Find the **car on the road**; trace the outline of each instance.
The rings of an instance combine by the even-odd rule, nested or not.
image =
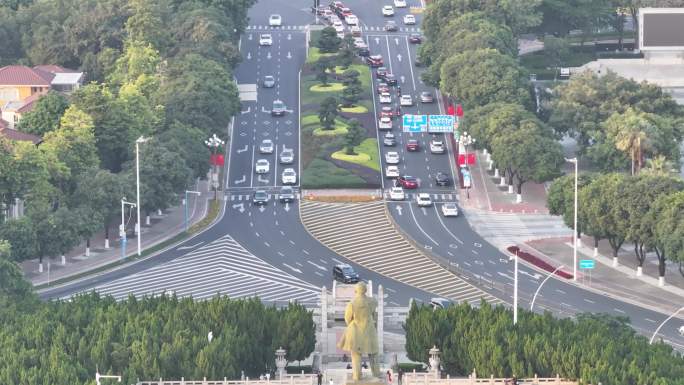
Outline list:
[[[422,35],[421,35],[417,33],[414,33],[410,34],[408,39],[410,43],[415,44],[421,44],[422,42]]]
[[[434,154],[441,154],[445,153],[445,151],[444,142],[439,140],[434,139],[430,141],[430,152]]]
[[[450,184],[450,180],[449,176],[445,173],[443,172],[438,172],[435,177],[435,183],[439,186],[447,186]]]
[[[262,86],[265,88],[273,88],[275,85],[275,79],[274,77],[270,75],[265,75],[262,82]]]
[[[405,189],[417,189],[418,187],[418,181],[416,177],[410,176],[404,175],[406,176],[400,176],[397,180],[398,184]]]
[[[347,16],[353,15],[353,14],[350,8],[346,7],[344,7],[339,10],[338,15],[342,18],[346,19]]]
[[[319,12],[319,13],[323,19],[330,21],[332,16],[334,15],[332,11],[329,9],[324,9]]]
[[[415,25],[416,23],[416,21],[415,16],[411,14],[408,14],[403,17],[403,21],[405,25]]]
[[[395,75],[391,73],[387,72],[383,77],[386,83],[391,86],[393,85],[397,85],[397,79]]]
[[[273,116],[282,116],[284,115],[286,111],[286,107],[283,101],[277,99],[273,101],[273,104],[271,114]]]
[[[265,174],[269,172],[270,168],[270,164],[268,160],[266,159],[258,159],[255,164],[255,172],[258,174]]]
[[[388,104],[392,103],[391,94],[388,92],[384,92],[380,94],[379,102],[382,104]]]
[[[405,106],[413,106],[413,100],[411,95],[407,94],[402,94],[400,98],[400,104],[402,107]]]
[[[334,280],[347,284],[353,284],[359,282],[359,276],[350,265],[346,264],[339,264],[334,266],[332,272]]]
[[[420,146],[418,140],[414,139],[409,139],[406,144],[406,147],[407,151],[415,152],[420,150]]]
[[[458,216],[459,213],[457,204],[456,203],[448,202],[450,203],[445,203],[441,206],[441,210],[444,217]]]
[[[421,103],[432,103],[434,102],[434,98],[431,92],[426,91],[422,91],[420,95],[420,99]]]
[[[293,188],[290,186],[283,186],[280,190],[278,196],[279,201],[283,203],[292,202],[295,200],[295,196]]]
[[[253,195],[253,200],[252,200],[254,205],[259,205],[259,206],[267,204],[269,199],[268,193],[264,190],[256,190]]]
[[[346,24],[351,26],[355,26],[358,24],[358,20],[357,16],[353,15],[354,14],[350,14],[345,16],[345,22]]]
[[[281,26],[282,24],[282,20],[281,15],[277,14],[271,14],[269,18],[269,26]]]
[[[390,89],[388,84],[384,82],[380,82],[377,86],[377,92],[378,94],[382,94],[384,92],[389,92],[390,90]]]
[[[427,207],[432,206],[432,201],[429,193],[418,193],[416,197],[416,202],[419,207]]]
[[[354,37],[353,42],[355,48],[368,48],[367,44],[366,43],[363,38],[359,37]]]
[[[367,46],[366,47],[358,48],[357,48],[356,52],[359,57],[368,57],[370,54],[370,52]]]
[[[273,42],[271,34],[261,34],[259,40],[259,45],[262,46],[271,46]]]
[[[274,144],[272,140],[270,139],[263,139],[259,147],[259,152],[262,154],[269,154],[273,153],[274,149]]]
[[[406,0],[394,0],[394,6],[398,8],[403,8],[407,7],[407,3]]]
[[[389,132],[385,134],[383,141],[384,146],[386,146],[391,147],[396,145],[396,142],[395,135],[390,132]]]
[[[386,5],[382,7],[382,15],[387,17],[395,15],[394,14],[394,10],[392,6],[390,5]]]
[[[387,164],[389,164],[394,165],[399,164],[400,160],[399,154],[398,153],[394,151],[390,151],[390,152],[385,153],[385,160]]]
[[[389,117],[393,119],[396,115],[394,110],[389,106],[385,106],[381,107],[380,117]]]
[[[378,129],[381,130],[391,130],[392,128],[392,122],[391,118],[387,117],[381,117],[379,120],[378,125]]]
[[[378,67],[375,71],[376,75],[379,79],[383,79],[383,78],[387,73],[388,71],[386,67],[382,66],[380,67]]]
[[[390,20],[391,21],[387,21],[384,26],[384,30],[390,32],[394,32],[398,31],[398,27],[395,22]]]
[[[339,19],[334,21],[333,20],[332,26],[336,31],[338,33],[343,33],[345,29],[345,28],[341,21]]]
[[[297,175],[294,169],[292,168],[287,168],[282,172],[281,179],[283,184],[296,184],[297,179]]]
[[[294,161],[294,153],[293,149],[284,149],[280,152],[279,157],[279,162],[282,164],[292,164]]]
[[[350,30],[352,37],[354,37],[359,38],[362,34],[361,26],[360,28],[358,25],[355,25],[351,27]]]
[[[366,63],[372,67],[379,67],[383,66],[384,62],[382,55],[371,55],[366,58]]]
[[[684,337],[684,325],[683,325],[679,327],[678,331],[681,336]]]
[[[389,194],[390,200],[397,201],[401,201],[405,199],[405,194],[402,188],[400,187],[392,187],[390,190]]]
[[[454,304],[451,300],[439,297],[435,297],[430,299],[430,304],[433,308],[433,310],[444,309],[448,308]]]
[[[399,170],[398,166],[394,165],[390,165],[386,167],[385,174],[387,178],[398,178],[399,176]]]
[[[344,8],[346,6],[340,1],[333,1],[330,5],[330,9],[333,11]]]

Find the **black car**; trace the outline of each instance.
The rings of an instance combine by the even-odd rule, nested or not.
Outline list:
[[[370,56],[370,52],[368,48],[358,48],[357,51],[356,50],[358,56],[362,57],[366,57]]]
[[[439,186],[448,186],[450,182],[448,175],[442,172],[438,172],[435,178],[436,184]]]
[[[261,206],[262,205],[266,205],[268,202],[269,197],[268,196],[267,192],[263,190],[256,190],[253,196],[253,204]]]
[[[295,200],[295,196],[293,188],[289,186],[286,186],[282,187],[279,193],[279,201],[283,203],[292,202]]]
[[[351,284],[359,282],[359,276],[350,265],[346,264],[339,264],[333,267],[333,279],[340,282],[345,283]]]
[[[409,42],[414,44],[418,44],[422,43],[422,37],[421,35],[416,33],[412,33],[409,37]]]
[[[390,73],[386,73],[384,77],[383,77],[386,83],[391,86],[396,85],[397,85],[397,80],[394,74]]]
[[[398,28],[395,22],[393,21],[387,21],[384,27],[384,30],[390,32],[394,32],[398,31]]]

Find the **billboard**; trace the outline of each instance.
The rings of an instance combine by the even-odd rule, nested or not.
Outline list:
[[[639,11],[639,48],[643,51],[684,51],[684,8],[641,8]]]
[[[428,124],[428,132],[433,133],[450,133],[454,131],[454,115],[429,115]]]
[[[426,132],[427,130],[428,119],[427,115],[416,115],[404,114],[402,120],[403,132],[408,132],[417,133]]]

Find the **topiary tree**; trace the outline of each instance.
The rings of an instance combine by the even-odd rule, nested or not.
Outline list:
[[[336,30],[332,27],[326,27],[321,31],[321,35],[316,43],[316,47],[318,47],[321,53],[337,53],[342,43],[342,39],[337,36]]]
[[[347,128],[348,132],[345,136],[346,155],[357,155],[353,148],[361,144],[366,137],[366,133],[365,130],[356,119],[351,119]]]
[[[358,84],[352,84],[343,89],[342,96],[343,103],[345,107],[351,107],[359,101],[360,97],[363,92],[363,88]]]
[[[335,97],[328,97],[324,99],[320,106],[318,115],[320,123],[321,123],[324,129],[329,130],[333,128],[336,118],[338,114],[337,108],[338,102]]]

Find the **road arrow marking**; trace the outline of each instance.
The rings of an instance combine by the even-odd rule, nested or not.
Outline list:
[[[326,268],[311,261],[306,261],[310,264],[321,270],[326,271],[328,270]]]
[[[402,209],[400,205],[396,205],[395,207],[398,213],[398,215],[400,215],[401,217],[402,213]]]
[[[252,33],[248,34],[248,40],[252,40],[253,39],[253,35],[251,34]]]
[[[249,52],[248,51],[246,59],[247,58],[249,61],[251,58],[251,53]]]
[[[400,63],[402,60],[402,56],[401,54],[397,54],[397,59]]]
[[[291,40],[291,35],[289,32],[287,35],[287,40]]]
[[[287,202],[286,201],[285,206],[284,208],[286,212],[289,212],[290,208],[289,206],[289,202]]]
[[[400,79],[401,83],[405,83],[405,76],[401,75],[403,76],[400,76]]]
[[[267,58],[266,56],[267,59],[271,59],[271,54],[269,51],[267,54]]]
[[[399,45],[399,39],[398,38],[394,38],[395,44],[398,45]]]
[[[427,215],[427,211],[425,207],[421,207],[421,209],[424,215]]]
[[[269,180],[267,179],[263,179],[261,174],[259,175],[258,176],[258,181],[261,183],[269,183]]]
[[[375,40],[376,44],[379,44],[380,40],[379,37],[375,37]]]
[[[519,270],[519,273],[523,275],[526,275],[536,280],[539,280],[542,276],[542,275],[537,273],[531,274],[525,271],[521,270]]]
[[[238,184],[245,183],[246,181],[246,175],[243,175],[241,179],[237,180],[234,181],[234,184]]]
[[[271,112],[270,110],[266,110],[264,106],[262,106],[262,112],[267,113],[271,113]]]
[[[243,114],[245,114],[250,112],[251,108],[251,106],[248,106],[247,110],[243,111],[240,112]]]
[[[285,263],[283,263],[283,265],[291,270],[300,274],[302,274],[302,271],[299,269],[293,267]]]
[[[291,59],[292,57],[291,53],[292,52],[288,51],[286,57],[288,58],[286,59]]]
[[[259,211],[263,213],[265,211],[265,207],[262,205],[259,206]]]
[[[244,148],[240,149],[237,149],[236,152],[239,153],[246,152],[248,149],[248,145],[245,145]]]
[[[232,207],[234,209],[239,209],[237,210],[241,212],[239,213],[243,213],[245,211],[244,204],[245,203],[241,203],[237,204],[233,204]]]

